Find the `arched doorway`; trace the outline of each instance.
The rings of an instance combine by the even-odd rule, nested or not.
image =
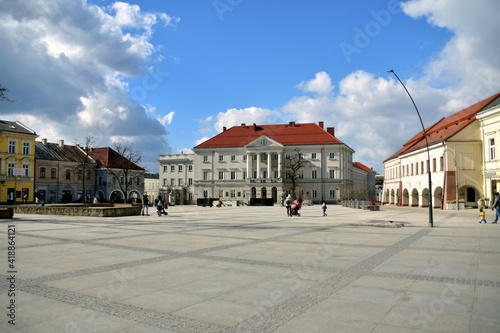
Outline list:
[[[267,198],[267,191],[266,187],[262,187],[261,190],[261,198]]]
[[[410,204],[413,208],[414,207],[418,206],[419,202],[419,193],[417,189],[413,189],[411,195],[411,200]]]
[[[124,203],[124,197],[121,191],[115,190],[110,195],[110,201],[114,203]]]

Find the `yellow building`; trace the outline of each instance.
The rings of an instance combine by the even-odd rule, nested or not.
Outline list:
[[[5,204],[23,203],[24,201],[33,203],[35,199],[34,182],[35,154],[35,140],[38,135],[35,132],[19,122],[0,120],[0,203]]]

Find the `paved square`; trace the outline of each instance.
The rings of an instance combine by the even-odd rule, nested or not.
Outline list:
[[[284,207],[212,207],[178,206],[170,207],[168,216],[139,216],[104,218],[17,214],[13,220],[0,220],[0,248],[3,263],[0,267],[1,332],[287,332],[500,332],[500,225],[478,224],[478,210],[450,211],[434,210],[434,228],[428,227],[428,209],[384,206],[377,212],[330,205],[327,217],[322,217],[321,206],[304,206],[301,217],[288,218]],[[494,214],[488,209],[487,218],[491,223]],[[392,227],[402,222],[405,227]]]

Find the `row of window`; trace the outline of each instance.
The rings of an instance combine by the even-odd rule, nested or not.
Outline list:
[[[261,160],[266,161],[269,154],[270,156],[271,154],[273,160],[278,160],[278,154],[276,153],[270,153],[272,154],[265,153],[261,153]],[[218,157],[218,161],[221,162],[225,161],[226,159],[225,155],[219,153]],[[236,162],[237,160],[237,156],[235,155],[230,155],[230,161],[232,162]],[[316,153],[311,153],[311,159],[316,160],[314,159],[318,159],[318,154]],[[209,162],[209,156],[204,154],[203,158],[203,162]],[[335,153],[330,151],[329,156],[330,160],[335,158]],[[285,159],[291,159],[292,155],[292,153],[288,153],[285,155]],[[247,161],[247,156],[249,156],[245,154],[241,156],[243,161]],[[303,153],[299,153],[299,157],[300,159],[304,159],[304,155]],[[253,156],[253,160],[257,160],[257,156],[255,153]]]
[[[17,154],[17,140],[13,139],[9,139],[8,144],[8,153],[11,154]],[[31,146],[30,142],[23,142],[22,145],[22,154],[25,155],[30,155]]]
[[[237,191],[233,189],[232,189],[228,191],[220,188],[219,193],[219,198],[238,198],[245,197],[245,192]],[[337,199],[338,196],[335,190],[331,189],[333,190],[329,190],[329,197],[327,197],[331,200]],[[317,190],[312,190],[312,198],[315,199],[319,199],[319,191]],[[208,198],[209,194],[208,190],[203,190],[203,196]],[[304,195],[304,194],[303,190],[298,194],[302,196]]]
[[[183,165],[170,165],[170,172],[176,172],[176,166],[177,168],[177,172],[182,172],[183,170]],[[193,170],[193,165],[191,164],[186,166],[188,167],[187,168],[188,172],[192,172]],[[163,168],[163,173],[168,172],[168,165],[164,165]]]
[[[427,166],[427,161],[421,161],[416,163],[408,164],[404,165],[404,166],[389,168],[386,173],[386,179],[395,179],[400,177],[405,177],[428,173]],[[442,155],[439,159],[439,171],[444,171],[444,158]],[[437,172],[437,160],[435,157],[432,161],[432,172]]]

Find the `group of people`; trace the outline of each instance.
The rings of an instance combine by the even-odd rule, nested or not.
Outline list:
[[[298,197],[295,203],[294,202],[290,193],[284,200],[284,204],[286,208],[288,217],[295,216],[301,216],[298,212],[302,206],[303,200],[301,196]],[[322,206],[321,207],[323,216],[327,216],[326,209],[327,211],[327,204],[323,202]]]
[[[154,204],[158,216],[165,215],[169,215],[166,211],[167,208],[168,210],[168,204],[163,199],[160,194],[159,194],[157,198],[155,199]],[[147,194],[143,194],[142,202],[142,206],[140,215],[143,216],[149,216],[148,210],[149,206],[149,197]]]
[[[492,206],[492,211],[495,211],[495,220],[491,223],[495,224],[497,223],[500,216],[500,196],[498,192],[495,195]],[[481,207],[480,208],[479,218],[480,217],[479,223],[487,223],[485,210]]]

